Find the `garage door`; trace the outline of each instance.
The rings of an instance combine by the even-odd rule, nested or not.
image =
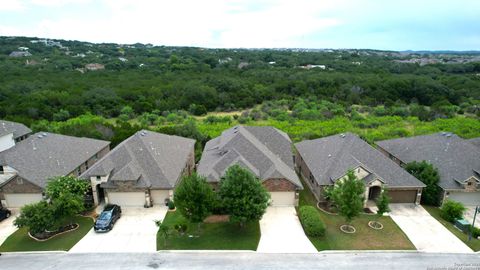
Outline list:
[[[154,206],[155,205],[164,205],[166,197],[167,198],[169,198],[169,190],[151,190],[151,194]]]
[[[109,203],[113,204],[117,204],[121,206],[144,206],[145,202],[145,193],[143,192],[108,192],[108,197]]]
[[[294,206],[295,202],[295,192],[291,191],[289,192],[270,192],[271,198],[271,205],[274,206]]]
[[[457,201],[462,203],[465,205],[473,206],[474,205],[480,205],[480,192],[450,192],[449,196],[448,194],[448,199]]]
[[[389,195],[391,199],[390,203],[415,203],[416,200],[417,190],[388,190],[388,195]]]
[[[18,208],[24,206],[24,205],[38,202],[42,200],[42,195],[39,193],[20,193],[18,194],[4,194],[7,207],[16,208]]]

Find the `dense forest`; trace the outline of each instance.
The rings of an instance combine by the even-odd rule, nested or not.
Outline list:
[[[202,142],[235,124],[273,125],[285,130],[296,140],[319,137],[346,131],[353,131],[362,135],[367,141],[446,130],[455,132],[465,137],[480,136],[480,52],[402,52],[369,50],[247,49],[216,49],[155,46],[148,44],[96,44],[84,42],[21,37],[0,37],[0,118],[23,122],[34,129],[81,136],[87,136],[112,140],[113,146],[140,128],[193,137]]]
[[[442,114],[441,110],[454,110],[465,109],[475,113],[480,99],[480,54],[474,52],[433,54],[361,50],[306,50],[294,49],[282,50],[212,49],[142,45],[96,44],[74,41],[54,40],[20,37],[0,37],[0,118],[15,118],[24,122],[38,119],[63,120],[90,112],[107,118],[119,116],[125,106],[131,107],[135,114],[154,111],[185,110],[198,115],[213,111],[228,111],[249,108],[268,100],[286,100],[289,109],[293,108],[298,97],[314,101],[323,100],[347,107],[353,104],[373,106],[383,105],[387,107],[412,104],[432,107]]]

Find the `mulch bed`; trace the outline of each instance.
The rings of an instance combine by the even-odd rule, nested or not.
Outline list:
[[[318,202],[317,205],[318,208],[323,211],[329,214],[334,214],[334,215],[338,214],[338,212],[336,208],[332,206],[330,202]]]
[[[58,235],[69,232],[75,230],[79,228],[79,224],[75,223],[74,224],[70,224],[65,226],[60,227],[58,230],[54,231],[45,231],[45,232],[33,235],[29,232],[28,233],[29,236],[33,239],[37,241],[46,241]]]
[[[379,230],[383,229],[383,224],[377,221],[369,221],[368,224],[368,226],[374,229]]]
[[[229,215],[209,215],[204,221],[204,223],[217,223],[228,222],[230,217]]]
[[[341,231],[345,233],[352,234],[356,232],[356,231],[355,227],[354,227],[350,225],[341,225],[340,228]]]

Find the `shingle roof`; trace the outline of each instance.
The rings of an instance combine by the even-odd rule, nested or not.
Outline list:
[[[5,135],[8,134],[13,133],[13,138],[15,139],[22,136],[26,135],[32,132],[32,130],[27,127],[23,124],[4,120],[0,120],[0,137]]]
[[[5,151],[0,153],[0,163],[11,167],[18,171],[18,175],[32,183],[41,187],[45,187],[47,180],[53,177],[58,176],[66,175],[72,172],[78,167],[110,144],[110,142],[106,141],[88,138],[81,138],[51,133],[39,132],[18,143],[13,147]]]
[[[468,140],[468,141],[478,147],[480,147],[480,137],[476,137],[478,138],[473,138]]]
[[[440,175],[439,186],[445,189],[464,189],[457,181],[463,181],[474,175],[479,179],[480,165],[480,148],[454,134],[442,132],[433,134],[413,137],[388,140],[377,142],[377,145],[385,150],[397,158],[404,163],[408,163],[414,161],[426,161],[438,168]]]
[[[218,182],[228,168],[232,165],[237,164],[249,170],[262,180],[274,178],[285,178],[294,184],[299,188],[304,188],[294,170],[291,141],[287,134],[275,128],[266,126],[262,127],[236,126],[225,131],[218,137],[207,142],[197,169],[198,173],[207,177],[208,181],[213,182]]]
[[[338,179],[344,176],[349,169],[354,169],[360,166],[371,174],[365,179],[376,178],[380,178],[388,187],[423,187],[425,185],[387,157],[356,135],[351,133],[339,134],[318,139],[305,141],[295,144],[296,148],[312,174],[319,185],[331,185]]]
[[[135,187],[146,187],[162,189],[167,189],[174,188],[181,174],[187,163],[189,155],[194,150],[195,140],[176,136],[172,136],[154,132],[142,130],[131,136],[121,143],[95,164],[80,176],[86,178],[93,176],[105,176],[110,174],[109,181],[103,186],[108,187],[115,187],[115,181],[137,181]]]

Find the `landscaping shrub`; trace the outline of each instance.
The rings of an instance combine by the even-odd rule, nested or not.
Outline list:
[[[316,237],[323,236],[325,233],[325,226],[320,217],[316,209],[312,206],[302,206],[299,211],[299,214],[300,220],[302,224],[306,234],[309,236]]]
[[[169,200],[168,202],[168,206],[169,210],[171,210],[175,209],[175,205],[173,201]]]
[[[442,218],[448,221],[453,223],[457,219],[461,219],[466,209],[464,205],[462,203],[454,201],[448,200],[442,205],[443,206],[439,209],[441,210],[440,215]]]

